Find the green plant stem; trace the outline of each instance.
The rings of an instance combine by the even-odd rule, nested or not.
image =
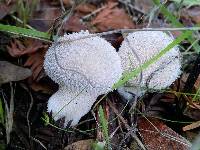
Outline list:
[[[37,31],[38,30],[28,29],[19,27],[7,25],[0,24],[0,31],[10,33],[21,36],[29,37],[42,40],[45,41],[51,42],[51,35],[49,33]]]

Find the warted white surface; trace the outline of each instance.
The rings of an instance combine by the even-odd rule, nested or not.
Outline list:
[[[99,95],[107,92],[111,90],[112,85],[121,78],[122,71],[120,58],[117,53],[115,49],[111,45],[111,44],[102,38],[98,37],[94,37],[90,38],[80,39],[82,37],[90,35],[88,31],[82,31],[82,32],[70,34],[60,38],[50,47],[45,56],[44,68],[48,76],[49,76],[56,82],[61,85],[65,85],[70,89],[76,90],[83,89],[86,85],[88,90],[93,92],[98,93]]]
[[[96,99],[98,95],[94,96],[93,94],[93,96],[85,90],[84,89],[81,91],[72,91],[65,87],[60,87],[58,91],[50,97],[49,101],[48,102],[48,112],[52,112],[52,116],[53,116],[55,121],[64,117],[65,118],[65,122],[64,126],[66,126],[68,122],[72,120],[71,126],[73,126],[77,124],[82,116],[83,116],[87,113],[88,113]]]
[[[102,38],[98,37],[84,38],[83,37],[91,35],[88,31],[82,31],[82,32],[65,35],[61,37],[55,42],[52,45],[48,50],[45,56],[44,64],[44,68],[48,76],[53,80],[60,85],[59,90],[54,94],[50,98],[48,102],[48,112],[52,112],[53,116],[57,114],[54,119],[57,120],[64,117],[65,119],[65,127],[69,121],[72,120],[72,126],[77,124],[81,117],[86,114],[90,110],[98,95],[104,94],[112,90],[113,84],[119,80],[122,74],[121,60],[115,49],[107,41]],[[63,111],[61,109],[64,107]]]
[[[118,53],[121,58],[122,66],[125,72],[129,72],[132,71],[140,65],[149,60],[158,53],[169,45],[173,40],[174,39],[165,33],[160,31],[140,31],[138,32],[130,33],[122,43]],[[156,62],[152,64],[145,70],[143,70],[142,75],[142,80],[140,84],[141,85],[138,85],[140,77],[139,75],[137,78],[132,79],[127,83],[130,85],[145,87],[146,87],[147,84],[149,88],[156,89],[163,89],[171,85],[173,81],[174,81],[178,78],[181,73],[181,58],[180,53],[178,47],[175,47],[172,49],[164,55]],[[136,57],[134,53],[136,53],[139,58],[139,61]],[[128,40],[129,42],[126,41]]]

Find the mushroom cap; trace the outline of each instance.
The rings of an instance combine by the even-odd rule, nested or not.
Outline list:
[[[55,42],[52,45],[48,50],[45,56],[44,68],[48,76],[53,80],[60,85],[65,86],[72,90],[81,90],[85,88],[93,93],[100,95],[105,93],[111,90],[112,85],[120,79],[122,72],[121,62],[119,57],[114,47],[111,46],[111,44],[102,38],[95,36],[88,38],[91,34],[87,31],[82,31],[78,33],[66,34],[62,37],[61,37]]]
[[[71,126],[77,125],[81,117],[88,113],[96,99],[98,95],[94,96],[95,95],[92,95],[85,90],[79,91],[75,91],[71,90],[66,87],[62,86],[64,87],[60,87],[58,91],[51,96],[48,102],[48,110],[49,114],[51,112],[54,119],[56,121],[62,118],[66,118],[65,119],[64,127],[66,127],[68,123],[68,122],[72,121],[71,124]]]
[[[160,31],[140,31],[138,32],[130,33],[125,39],[122,43],[118,53],[121,58],[122,66],[124,72],[128,72],[133,71],[133,70],[152,58],[162,50],[168,46],[173,40],[174,39],[165,33]],[[169,51],[160,58],[159,60],[152,64],[146,69],[142,71],[142,78],[140,83],[140,80],[141,76],[139,75],[135,78],[129,80],[127,84],[127,85],[132,86],[154,89],[158,90],[163,89],[169,86],[178,78],[181,73],[181,56],[178,47],[176,46]]]

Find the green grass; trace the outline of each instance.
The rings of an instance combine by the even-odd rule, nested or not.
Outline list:
[[[19,27],[7,25],[0,24],[0,31],[9,33],[24,37],[28,37],[36,39],[38,39],[46,41],[51,41],[51,35],[49,33],[37,31],[38,30],[28,29]]]
[[[101,127],[103,134],[103,136],[106,142],[106,146],[108,150],[109,149],[110,150],[111,148],[109,136],[108,127],[108,121],[106,120],[104,112],[102,107],[101,104],[98,111],[100,122]]]
[[[4,110],[3,111],[2,99],[0,97],[0,123],[4,125],[5,121]]]

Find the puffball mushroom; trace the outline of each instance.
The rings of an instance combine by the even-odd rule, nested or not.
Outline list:
[[[161,31],[140,31],[138,32],[130,33],[125,39],[122,43],[118,53],[121,59],[122,65],[124,72],[129,72],[133,70],[149,60],[165,48],[173,41],[173,37],[172,37],[165,33]],[[134,93],[137,91],[137,87],[149,88],[158,90],[163,89],[169,86],[178,78],[181,73],[181,56],[178,47],[176,46],[169,51],[165,54],[157,61],[149,66],[147,69],[143,70],[141,76],[139,75],[135,78],[129,80],[127,84],[129,86],[135,86],[131,88],[124,88],[128,91]],[[120,94],[124,90],[122,86],[119,90]],[[139,91],[139,95],[142,95],[145,91]]]
[[[64,87],[60,87],[58,91],[50,97],[50,98],[48,102],[48,112],[52,112],[52,114],[54,118],[54,120],[59,120],[57,119],[65,118],[65,121],[64,126],[66,127],[69,122],[72,121],[71,124],[71,126],[77,125],[80,119],[84,114],[88,113],[91,108],[92,105],[95,101],[97,97],[98,96],[95,96],[85,90],[81,91],[77,90],[78,91],[71,90],[63,86]]]
[[[52,112],[53,116],[56,114],[55,121],[65,116],[65,126],[72,119],[72,125],[77,124],[80,118],[88,112],[98,96],[99,95],[106,93],[112,90],[112,87],[115,82],[119,80],[122,74],[121,60],[114,47],[111,46],[111,44],[102,38],[95,36],[88,38],[91,34],[87,31],[82,31],[78,33],[66,34],[55,42],[52,45],[48,50],[45,56],[44,64],[44,68],[48,76],[54,81],[59,84],[59,90],[49,99],[48,106],[48,112]],[[62,106],[65,107],[60,111]],[[79,94],[76,98],[77,92]],[[75,98],[71,100],[74,96]]]

